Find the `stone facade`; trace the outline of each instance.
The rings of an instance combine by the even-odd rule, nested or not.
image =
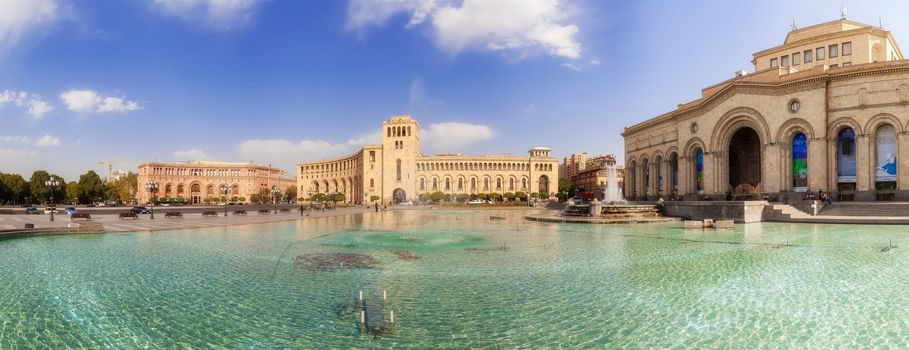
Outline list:
[[[140,203],[147,203],[151,195],[145,188],[145,184],[151,182],[158,183],[157,197],[186,198],[187,202],[195,204],[203,203],[206,198],[219,198],[223,196],[220,189],[221,184],[227,184],[230,188],[228,197],[237,199],[233,202],[238,202],[242,196],[248,204],[253,195],[257,194],[263,189],[270,190],[273,185],[281,189],[282,195],[288,188],[296,185],[295,179],[287,176],[285,171],[274,167],[249,163],[236,163],[205,161],[190,161],[169,163],[153,162],[143,163],[138,166],[138,189],[137,196]]]
[[[420,127],[417,121],[408,116],[395,116],[383,123],[383,142],[379,145],[369,145],[348,156],[327,160],[299,163],[297,167],[297,185],[301,197],[309,197],[317,193],[342,193],[349,203],[370,203],[369,197],[378,196],[383,204],[417,199],[420,194],[439,191],[450,195],[487,193],[525,192],[530,193],[543,191],[553,197],[558,190],[558,160],[551,157],[549,149],[540,147],[531,149],[528,156],[494,155],[467,156],[459,154],[444,154],[425,156],[420,151]]]
[[[793,31],[782,46],[755,53],[755,71],[703,89],[701,98],[678,106],[676,110],[626,128],[624,132],[626,173],[625,194],[629,199],[648,200],[677,195],[686,199],[721,198],[729,195],[742,198],[758,197],[787,199],[804,197],[804,191],[829,191],[839,200],[909,200],[909,161],[904,160],[909,151],[909,61],[905,61],[890,33],[881,29],[846,20],[839,20]],[[793,54],[824,47],[826,53],[835,45],[839,52],[835,60],[813,58],[812,63],[793,65]],[[781,62],[784,55],[789,66],[770,67],[771,56]],[[847,56],[842,49],[847,42],[851,48]]]

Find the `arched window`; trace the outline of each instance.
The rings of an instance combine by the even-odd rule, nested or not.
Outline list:
[[[515,180],[514,178],[510,178],[509,181],[509,190],[514,190],[515,188]]]
[[[703,191],[705,186],[704,179],[705,181],[704,170],[704,163],[703,152],[699,147],[695,152],[695,179],[696,189],[699,193]]]
[[[522,178],[522,187],[521,185],[522,191],[527,191],[527,178]]]
[[[424,178],[420,178],[419,182],[419,186],[420,190],[425,190],[425,180]]]
[[[650,191],[650,173],[649,160],[645,158],[642,162],[642,169],[643,189],[644,195],[648,195]]]
[[[807,190],[808,182],[808,155],[807,138],[804,133],[799,132],[793,136],[792,145],[792,181],[793,191],[803,191]]]
[[[445,181],[445,185],[444,189],[447,191],[451,189],[450,182],[451,180],[448,178],[446,178]]]
[[[637,181],[636,183],[637,175],[637,163],[633,160],[627,170],[629,171],[627,173],[630,186],[629,192],[630,192],[632,197],[635,197],[637,194]]]
[[[896,136],[896,130],[892,125],[886,124],[879,127],[876,132],[876,138],[875,142],[876,150],[876,157],[875,182],[895,182],[897,173],[897,159]]]
[[[502,180],[501,178],[497,178],[496,181],[496,190],[501,190],[502,188]]]
[[[397,159],[396,162],[396,178],[399,182],[402,178],[402,163],[401,159]]]
[[[432,180],[432,189],[433,191],[437,191],[438,189],[438,179],[434,178]]]
[[[371,178],[370,181],[370,188],[374,188],[374,179]]]
[[[472,178],[471,181],[471,191],[476,191],[477,189],[477,180],[476,178]]]
[[[458,185],[457,189],[460,191],[461,190],[463,190],[464,186],[463,182],[463,178],[459,178],[458,181]]]
[[[658,193],[663,193],[664,189],[663,178],[664,180],[663,173],[663,160],[661,156],[657,156],[655,159],[654,164],[656,171],[657,189]]]
[[[490,179],[486,178],[484,180],[484,188],[483,186],[484,191],[488,191],[489,189],[489,180]]]
[[[855,133],[853,129],[848,127],[841,130],[837,135],[837,183],[850,183],[854,184],[856,180],[856,161],[855,138]]]

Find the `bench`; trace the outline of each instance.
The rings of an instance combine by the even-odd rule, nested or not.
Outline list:
[[[125,212],[127,213],[121,213],[119,214],[119,218],[120,220],[131,219],[136,220],[138,219],[138,215],[134,213],[130,212]]]
[[[70,217],[71,220],[74,221],[77,219],[91,220],[91,218],[90,214],[86,213],[78,213],[74,214],[71,214]]]
[[[235,210],[234,212],[233,210],[233,215],[236,216],[246,216],[247,214],[248,213],[244,210]]]
[[[203,216],[201,217],[214,217],[218,216],[217,212],[213,211],[203,211],[201,215]]]
[[[14,214],[14,211],[11,209],[0,209],[0,214],[5,215],[10,215]]]
[[[267,215],[271,213],[271,211],[267,209],[260,209],[262,210],[258,210],[258,214],[261,215]]]
[[[280,211],[282,213],[290,213],[291,210],[288,208],[281,208]]]
[[[170,211],[172,212],[166,212],[165,214],[165,218],[183,218],[183,216],[182,212],[176,212]]]

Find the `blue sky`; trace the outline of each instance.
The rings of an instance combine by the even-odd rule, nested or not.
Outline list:
[[[449,152],[522,154],[532,146],[550,146],[559,157],[575,152],[623,154],[622,128],[673,109],[675,105],[698,97],[701,88],[729,78],[738,69],[752,70],[751,53],[782,43],[793,16],[801,27],[838,18],[841,1],[702,1],[698,2],[557,0],[323,0],[143,0],[121,1],[58,0],[0,0],[0,172],[29,173],[42,168],[71,179],[88,170],[106,170],[95,162],[113,160],[116,168],[134,171],[138,162],[202,159],[271,163],[292,171],[296,161],[333,157],[351,152],[363,144],[376,142],[381,121],[395,114],[413,114],[423,126],[423,153]],[[909,24],[894,15],[909,13],[909,3],[902,1],[849,1],[849,19],[877,25],[879,16],[900,42],[909,36]]]

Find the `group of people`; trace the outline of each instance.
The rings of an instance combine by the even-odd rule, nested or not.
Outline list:
[[[804,200],[819,200],[828,205],[832,203],[832,199],[829,193],[822,190],[818,190],[817,192],[812,192],[810,189],[805,192]]]

